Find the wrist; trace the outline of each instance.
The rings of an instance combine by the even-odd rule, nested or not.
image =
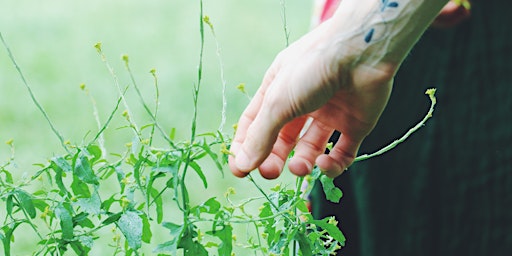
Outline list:
[[[326,22],[330,33],[334,35],[333,39],[336,47],[345,52],[348,47],[358,57],[357,61],[363,64],[373,66],[383,63],[390,63],[398,67],[413,46],[446,3],[448,0],[343,0],[332,18]]]

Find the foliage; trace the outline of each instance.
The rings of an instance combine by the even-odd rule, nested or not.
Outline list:
[[[297,178],[293,186],[278,185],[266,193],[250,175],[248,180],[260,191],[260,195],[237,202],[231,199],[236,192],[231,187],[225,194],[225,201],[212,196],[199,203],[192,203],[189,191],[202,189],[190,185],[188,177],[197,176],[205,189],[210,185],[204,170],[204,159],[209,159],[221,177],[229,154],[230,136],[222,132],[223,123],[217,132],[196,134],[197,105],[202,79],[202,60],[204,41],[204,23],[208,26],[214,35],[213,26],[208,17],[203,15],[201,1],[200,24],[201,48],[196,82],[193,87],[194,113],[192,120],[190,141],[175,141],[172,129],[169,133],[159,125],[157,116],[159,97],[156,71],[151,69],[156,93],[155,106],[151,108],[142,96],[130,69],[128,56],[122,57],[127,72],[144,108],[151,119],[151,123],[140,126],[133,121],[130,106],[124,97],[129,87],[122,88],[99,43],[94,46],[110,73],[119,92],[119,97],[107,120],[102,125],[98,120],[98,132],[87,142],[77,146],[65,141],[37,100],[2,36],[0,37],[28,92],[61,143],[65,153],[51,158],[31,177],[16,181],[10,171],[14,154],[14,143],[11,139],[7,144],[13,153],[10,159],[0,166],[0,196],[5,214],[0,233],[4,255],[12,255],[11,247],[21,227],[28,226],[37,237],[33,253],[39,255],[62,255],[67,252],[79,255],[88,255],[99,240],[105,238],[99,235],[99,230],[112,229],[113,238],[109,244],[114,250],[114,254],[140,255],[144,244],[151,245],[153,253],[161,255],[234,255],[234,247],[239,246],[253,250],[255,255],[332,255],[344,245],[345,238],[337,226],[337,221],[332,216],[318,221],[310,214],[307,205],[307,198],[316,180],[320,181],[329,200],[338,203],[342,195],[341,190],[334,186],[332,179],[325,176],[317,168],[310,176]],[[133,141],[127,143],[125,151],[117,154],[108,153],[101,138],[115,115],[122,115],[126,121],[126,128],[133,132]],[[245,241],[238,241],[233,231],[239,226],[251,226],[254,234]],[[153,231],[157,225],[167,230],[169,234],[165,242],[153,245]],[[431,115],[435,101],[432,97],[433,101],[431,110],[425,119],[400,141],[395,142],[393,146],[377,154],[355,159],[359,161],[381,154],[395,146],[420,127]],[[261,204],[257,215],[245,210],[251,204]],[[164,141],[165,147],[156,147],[155,142],[159,137]],[[84,84],[79,87],[87,93],[87,88]],[[220,61],[220,49],[217,44],[218,56]]]

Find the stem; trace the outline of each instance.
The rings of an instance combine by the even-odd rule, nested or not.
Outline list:
[[[221,133],[225,125],[226,119],[227,104],[226,91],[226,81],[224,73],[224,66],[221,54],[221,49],[218,41],[216,35],[213,25],[210,21],[208,17],[204,17],[203,20],[209,27],[214,39],[216,47],[216,53],[220,70],[220,75],[222,87],[222,105],[221,118],[221,122],[218,129]]]
[[[433,115],[434,108],[437,102],[435,95],[436,89],[430,89],[425,92],[429,97],[431,101],[431,105],[429,110],[423,119],[417,124],[409,130],[400,138],[396,140],[390,144],[379,150],[373,153],[369,154],[364,154],[355,158],[354,163],[357,162],[362,161],[378,156],[387,152],[394,148],[398,145],[405,141],[409,136],[424,126],[428,119],[430,119]]]
[[[140,131],[136,124],[132,120],[131,122],[131,117],[132,115],[128,104],[125,97],[125,93],[128,88],[128,85],[124,91],[121,89],[117,76],[114,71],[103,52],[101,47],[101,43],[97,43],[95,46],[99,55],[100,55],[102,61],[105,65],[111,76],[118,91],[119,95],[127,113],[128,114],[127,119],[130,125],[133,129],[135,134],[139,140],[140,141],[142,141],[142,139]]]
[[[281,14],[283,25],[283,29],[285,34],[286,44],[285,46],[288,47],[289,45],[289,39],[290,33],[288,29],[287,21],[286,8],[286,0],[280,0],[281,8]]]
[[[12,63],[15,67],[24,85],[28,91],[32,101],[43,115],[50,127],[53,132],[58,138],[60,142],[62,147],[66,150],[67,153],[71,153],[70,152],[66,145],[62,136],[55,127],[44,109],[40,104],[36,98],[23,73],[15,60],[15,59],[10,49],[4,39],[1,33],[0,34],[0,39],[2,42],[5,48]]]
[[[44,239],[42,235],[40,234],[35,225],[31,220],[27,213],[25,208],[21,206],[21,203],[16,196],[13,196],[13,197],[16,201],[19,207],[22,211],[25,217],[25,220],[31,227],[40,239],[42,240]]]

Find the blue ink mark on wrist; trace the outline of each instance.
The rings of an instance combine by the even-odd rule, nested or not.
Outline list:
[[[364,39],[366,43],[369,43],[372,39],[375,29],[373,28],[371,28],[369,32],[366,35]]]
[[[395,1],[391,0],[380,0],[382,1],[382,5],[380,9],[380,13],[382,14],[384,12],[389,8],[397,8],[399,7],[399,3]],[[370,29],[366,34],[364,38],[364,40],[366,43],[370,43],[372,40],[374,36],[375,32],[375,28],[370,28]],[[386,23],[383,17],[384,24]]]

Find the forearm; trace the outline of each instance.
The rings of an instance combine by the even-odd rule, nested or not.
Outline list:
[[[387,63],[394,64],[397,68],[411,49],[448,0],[343,0],[332,18],[328,21],[332,30],[331,32],[335,34],[335,46],[344,49],[351,48],[358,56],[358,62],[373,66],[382,63]]]

